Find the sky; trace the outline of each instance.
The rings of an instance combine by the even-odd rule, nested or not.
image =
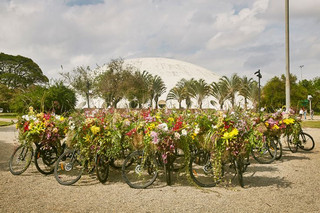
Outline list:
[[[189,62],[210,70],[221,76],[230,76],[234,73],[258,80],[254,73],[260,68],[262,76],[261,82],[264,84],[273,77],[285,74],[286,67],[285,58],[285,0],[130,0],[0,0],[0,52],[12,55],[20,55],[30,58],[38,64],[45,75],[52,79],[60,78],[59,72],[68,72],[79,66],[88,66],[92,68],[103,65],[119,57],[126,59],[145,57],[164,57]],[[320,0],[290,0],[290,70],[299,80],[320,77]]]

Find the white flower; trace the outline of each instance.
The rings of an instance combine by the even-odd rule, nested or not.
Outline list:
[[[163,124],[159,124],[158,127],[160,130],[164,131],[168,131],[168,127],[166,123],[161,123]]]
[[[181,133],[181,135],[186,136],[187,134],[187,130],[183,129]]]
[[[176,139],[180,139],[180,135],[177,131],[176,133],[175,131],[174,136]]]
[[[197,125],[194,132],[197,134],[199,134],[200,130],[199,126]]]

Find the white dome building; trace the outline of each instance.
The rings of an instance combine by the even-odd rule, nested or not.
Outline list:
[[[158,100],[166,100],[167,95],[172,88],[182,79],[190,80],[192,77],[196,80],[203,79],[209,84],[213,82],[219,82],[220,76],[211,71],[199,66],[186,62],[173,59],[163,58],[137,58],[135,59],[128,59],[124,60],[124,66],[131,66],[136,68],[141,71],[146,71],[151,74],[160,76],[164,82],[167,88],[165,93]],[[167,101],[167,107],[172,108],[178,108],[178,102],[174,100],[169,100],[171,101]],[[214,107],[209,102],[213,99],[212,97],[203,101],[203,108],[210,108]],[[93,106],[98,107],[102,107],[103,100],[91,100]],[[124,107],[127,105],[123,102],[118,103],[118,107]],[[195,100],[194,99],[192,107],[197,107]],[[183,100],[182,105],[185,108],[185,104]]]
[[[213,82],[219,82],[220,76],[211,71],[199,66],[186,62],[173,59],[163,58],[137,58],[135,59],[126,59],[124,62],[124,66],[129,65],[134,67],[141,71],[146,71],[151,74],[160,76],[164,82],[167,88],[165,93],[158,100],[166,100],[167,95],[172,88],[182,79],[190,80],[192,77],[196,80],[203,79],[209,84]],[[167,101],[167,105],[169,108],[178,107],[178,101]],[[210,104],[210,100],[204,100],[203,104],[203,108],[211,108]],[[193,101],[193,107],[198,107],[194,105],[195,101]]]

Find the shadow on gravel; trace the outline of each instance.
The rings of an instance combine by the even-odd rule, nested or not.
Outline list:
[[[286,180],[282,177],[283,178],[278,177],[274,177],[258,176],[251,176],[247,177],[248,176],[244,177],[244,182],[245,186],[250,188],[253,187],[260,187],[275,186],[278,188],[287,188],[291,186],[292,184],[292,183]]]
[[[11,155],[16,147],[16,146],[12,144],[6,143],[2,140],[0,140],[0,171],[9,171],[9,160]]]

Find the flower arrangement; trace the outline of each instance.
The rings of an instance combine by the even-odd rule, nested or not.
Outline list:
[[[19,141],[22,143],[28,143],[30,144],[35,143],[40,145],[40,146],[45,148],[54,146],[60,148],[61,146],[61,141],[65,136],[68,129],[68,125],[65,118],[60,115],[56,115],[52,113],[36,113],[30,106],[28,114],[23,116],[19,118],[16,126],[19,131]]]

